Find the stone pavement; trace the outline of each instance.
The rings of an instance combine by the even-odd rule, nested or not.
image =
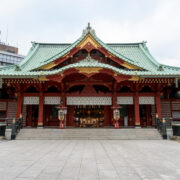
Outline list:
[[[67,140],[59,141],[51,140],[53,141],[45,140],[18,140],[14,141],[0,141],[0,180],[52,180],[56,179],[63,180],[92,180],[96,179],[105,180],[114,180],[118,179],[123,180],[137,180],[141,179],[148,180],[161,180],[159,179],[169,180],[180,179],[180,143],[171,141],[155,140],[108,140]]]

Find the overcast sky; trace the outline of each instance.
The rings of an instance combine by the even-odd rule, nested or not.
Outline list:
[[[82,30],[86,27],[88,22],[90,22],[97,35],[103,42],[108,43],[138,42],[147,41],[147,45],[154,58],[161,63],[171,65],[180,66],[180,0],[0,0],[0,27],[1,33],[0,37],[1,41],[6,42],[13,45],[18,46],[20,54],[26,55],[31,45],[31,41],[44,42],[71,43],[81,36]]]

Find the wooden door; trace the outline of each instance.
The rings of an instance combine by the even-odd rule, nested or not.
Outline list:
[[[152,125],[152,120],[151,109],[151,105],[140,105],[140,121],[141,127],[153,126]]]
[[[56,127],[59,126],[58,113],[58,108],[57,110],[56,105],[45,105],[44,108],[44,126],[49,126],[53,127],[52,126]]]

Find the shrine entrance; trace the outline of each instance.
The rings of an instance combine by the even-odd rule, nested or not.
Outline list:
[[[152,120],[151,109],[151,105],[140,105],[140,123],[141,127],[147,127],[150,126],[148,127],[152,126]]]
[[[76,105],[74,106],[68,106],[67,111],[67,126],[69,126],[79,128],[101,128],[109,126],[112,126],[111,117],[111,108],[110,106],[94,105]]]
[[[104,125],[104,106],[75,106],[74,109],[74,115],[75,127],[82,127],[86,128],[90,127],[94,128],[95,127],[103,127]]]
[[[66,126],[72,127],[83,128],[100,128],[110,126],[112,126],[112,97],[110,96],[85,96],[81,97],[75,96],[77,97],[68,96],[66,101],[67,107],[67,117]],[[85,93],[89,93],[88,88]],[[89,88],[93,91],[92,87]]]
[[[119,124],[120,128],[127,127],[133,127],[135,126],[134,113],[134,105],[127,105],[123,104],[125,105],[120,105],[120,117]]]
[[[59,125],[58,112],[57,105],[44,105],[44,126],[47,127],[58,127]]]
[[[30,127],[37,127],[38,121],[38,112],[39,108],[38,105],[27,105],[27,114],[26,112],[27,116],[26,118],[27,120],[27,126]]]

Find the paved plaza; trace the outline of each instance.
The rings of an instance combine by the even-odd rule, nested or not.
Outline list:
[[[32,180],[36,179],[47,180],[52,180],[56,179],[63,180],[92,180],[96,179],[105,180],[112,180],[116,179],[125,180],[123,179],[132,180],[146,179],[157,180],[161,179],[168,180],[180,179],[180,144],[176,142],[159,140],[150,141],[140,140],[132,140],[128,141],[124,140],[119,141],[115,140],[65,140],[61,141],[31,140],[17,140],[15,141],[0,141],[0,180]]]

